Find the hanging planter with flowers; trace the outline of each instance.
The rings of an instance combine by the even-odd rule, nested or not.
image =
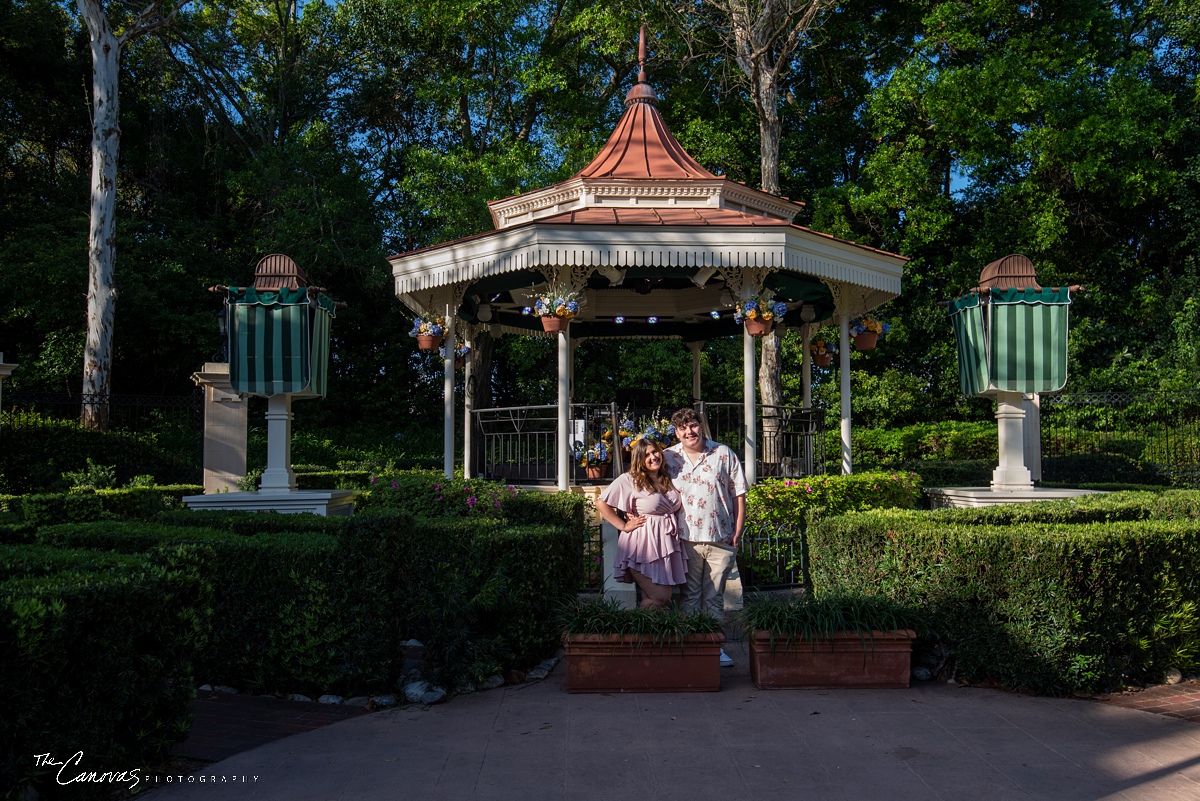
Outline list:
[[[443,339],[445,320],[441,317],[423,315],[417,317],[409,334],[417,339],[419,349],[429,351],[438,349]]]
[[[471,349],[469,345],[465,343],[461,343],[455,348],[454,355],[454,370],[460,370],[465,367],[466,357],[469,353]],[[446,357],[444,345],[439,348],[439,353],[443,359]]]
[[[619,433],[621,437],[621,444],[624,451],[629,452],[638,440],[645,438],[657,443],[664,448],[675,444],[675,428],[668,419],[660,417],[656,411],[654,416],[636,422],[632,420],[624,420],[619,427]]]
[[[766,335],[773,329],[776,319],[781,319],[787,312],[786,304],[777,301],[772,302],[773,293],[768,289],[760,295],[743,301],[739,305],[735,313],[735,322],[742,323],[744,319],[746,332],[752,336],[758,337]]]
[[[890,330],[890,325],[879,321],[870,316],[864,315],[863,317],[857,318],[850,323],[850,332],[854,339],[854,346],[858,351],[875,349],[879,337],[886,335]]]
[[[582,442],[575,442],[574,456],[577,464],[585,469],[586,478],[595,480],[607,477],[611,466],[611,459],[612,455],[607,444],[602,441],[595,442],[589,447],[584,450]]]
[[[832,359],[838,352],[837,346],[832,342],[828,342],[822,339],[818,339],[810,345],[810,348],[813,364],[820,367],[831,367]]]
[[[544,330],[548,332],[565,331],[571,319],[580,311],[580,292],[573,290],[564,290],[551,285],[547,290],[535,298],[535,311],[541,318]]]

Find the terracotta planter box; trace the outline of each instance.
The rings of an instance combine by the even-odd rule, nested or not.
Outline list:
[[[912,639],[917,635],[911,630],[896,630],[887,632],[873,632],[873,638],[862,639],[858,632],[839,632],[830,640],[819,641],[814,648],[810,641],[793,640],[790,644],[777,637],[773,650],[769,632],[755,631],[749,640],[751,678],[759,689],[855,687],[860,688],[908,688],[910,680]]]
[[[572,693],[595,692],[671,692],[718,691],[720,687],[720,651],[725,639],[722,633],[687,636],[683,643],[663,646],[638,638],[590,634],[563,635],[567,667],[567,690]]]
[[[832,355],[827,353],[825,354],[817,354],[812,356],[812,361],[815,366],[824,367],[830,367],[832,360]]]

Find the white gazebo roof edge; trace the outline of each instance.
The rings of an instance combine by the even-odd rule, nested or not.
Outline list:
[[[785,269],[899,296],[905,258],[834,238],[797,226],[625,226],[554,224],[533,224],[495,231],[437,247],[391,257],[397,296],[438,287],[478,280],[491,275],[545,267],[611,266],[620,269],[637,266],[738,268],[745,267]]]

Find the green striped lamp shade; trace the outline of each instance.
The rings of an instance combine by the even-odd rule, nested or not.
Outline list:
[[[1068,308],[1071,302],[1068,288],[1036,289],[987,289],[949,301],[948,312],[955,332],[961,389],[966,396],[974,396],[997,392],[1046,393],[1059,391],[1065,386],[1067,375]]]
[[[306,288],[292,289],[284,287],[270,290],[229,287],[227,296],[229,328],[230,377],[232,386],[239,393],[269,397],[278,394],[291,394],[306,397],[325,397],[327,389],[330,325],[335,302],[321,293],[311,302]]]

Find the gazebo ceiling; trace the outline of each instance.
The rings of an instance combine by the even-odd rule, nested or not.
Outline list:
[[[788,308],[785,323],[799,326],[801,305],[813,305],[817,322],[833,317],[835,304],[830,284],[852,287],[856,305],[865,311],[898,295],[905,257],[845,241],[790,223],[799,205],[711,174],[696,162],[669,132],[657,108],[657,97],[647,83],[638,83],[626,98],[627,109],[605,146],[584,169],[563,183],[489,203],[496,230],[391,257],[396,294],[416,312],[435,310],[453,285],[462,301],[456,315],[469,322],[479,322],[479,305],[487,303],[491,314],[487,323],[501,330],[541,332],[540,319],[525,310],[534,306],[533,295],[554,275],[586,275],[586,299],[570,327],[573,337],[680,337],[690,341],[737,334],[740,329],[733,319],[735,297],[725,278],[751,268]]]

